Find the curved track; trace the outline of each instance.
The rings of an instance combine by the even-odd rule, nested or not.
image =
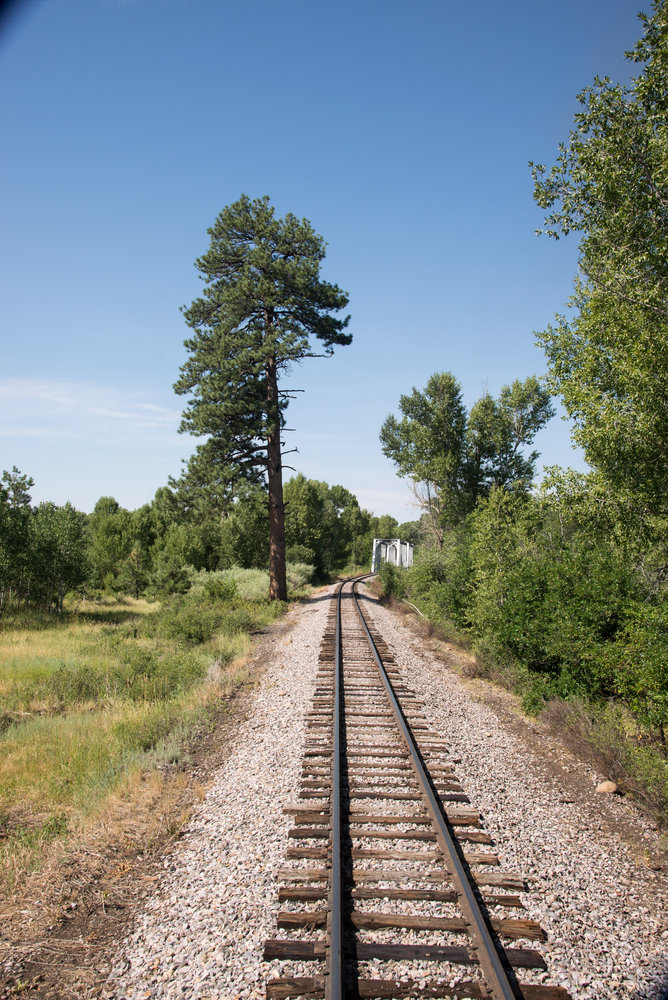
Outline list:
[[[498,870],[499,859],[446,758],[448,745],[423,719],[420,702],[408,688],[381,636],[368,623],[352,582],[339,586],[322,643],[318,679],[308,723],[299,805],[286,810],[296,816],[287,854],[294,866],[281,871],[279,926],[290,935],[266,942],[264,959],[290,963],[289,973],[267,981],[268,998],[324,997],[328,1000],[363,998],[451,997],[497,1000],[568,1000],[567,991],[537,981],[521,982],[523,970],[545,970],[542,956],[529,943],[544,938],[540,925],[516,915],[523,906],[515,891],[525,887],[520,876]]]

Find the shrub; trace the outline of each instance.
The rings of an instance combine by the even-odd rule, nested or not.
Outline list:
[[[393,597],[397,599],[401,599],[406,596],[407,582],[405,574],[405,570],[388,562],[383,562],[380,567],[379,574],[382,586],[383,595],[387,597]]]
[[[287,580],[289,589],[293,591],[299,590],[312,581],[315,571],[315,566],[304,562],[291,562],[287,564]]]
[[[466,628],[469,623],[468,609],[471,600],[472,582],[472,573],[470,557],[470,533],[464,524],[445,533],[442,546],[438,547],[430,545],[423,546],[417,551],[414,566],[407,572],[408,593],[421,607],[427,605],[428,609],[439,622],[447,621],[459,629]]]
[[[92,701],[99,697],[104,686],[100,673],[91,669],[86,663],[61,663],[52,672],[44,686],[46,695],[50,695],[60,704],[67,705],[79,702]]]
[[[623,632],[612,654],[617,661],[615,674],[617,690],[627,703],[637,719],[657,735],[665,748],[668,725],[668,609],[664,606],[637,606],[629,610]]]
[[[184,597],[173,601],[159,613],[158,630],[160,634],[191,646],[199,645],[211,639],[222,627],[225,621],[224,604],[212,604],[200,598],[197,594],[193,594],[189,599]]]
[[[211,601],[230,601],[237,595],[237,584],[235,580],[223,574],[215,573],[210,573],[204,583],[204,589],[207,596]]]
[[[269,594],[269,574],[267,570],[255,569],[246,569],[237,566],[221,571],[223,577],[235,583],[237,590],[237,594],[240,598],[251,601],[264,602],[268,600]]]

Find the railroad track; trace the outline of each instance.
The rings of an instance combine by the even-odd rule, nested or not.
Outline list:
[[[402,998],[450,998],[478,1000],[570,1000],[566,990],[539,982],[546,963],[531,942],[545,938],[540,925],[521,916],[523,906],[518,891],[526,888],[522,877],[502,870],[490,840],[447,759],[448,744],[423,718],[420,701],[408,687],[384,640],[367,622],[353,582],[339,586],[323,639],[316,688],[308,719],[299,803],[286,809],[295,818],[286,855],[292,865],[280,871],[278,928],[285,936],[266,941],[264,960],[281,960],[283,974],[267,980],[266,996],[271,1000],[304,997],[332,1000],[390,1000]]]

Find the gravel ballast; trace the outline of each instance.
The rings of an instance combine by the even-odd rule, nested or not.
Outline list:
[[[284,866],[290,817],[283,814],[285,804],[296,802],[306,719],[318,666],[318,654],[330,604],[323,594],[290,612],[291,629],[278,637],[235,735],[227,762],[219,769],[179,843],[164,861],[164,874],[129,935],[118,950],[104,995],[115,1000],[143,998],[234,1000],[264,997],[266,976],[282,975],[281,963],[262,963],[264,940],[276,934],[277,870]],[[450,742],[450,757],[473,806],[480,809],[504,870],[515,870],[527,879],[526,917],[540,921],[549,938],[541,947],[549,968],[544,981],[567,987],[575,1000],[659,1000],[663,995],[661,976],[668,971],[668,910],[665,872],[650,871],[621,840],[602,827],[595,788],[600,776],[586,774],[591,787],[581,801],[570,801],[536,755],[486,705],[472,698],[465,684],[407,628],[400,615],[367,601],[375,622],[415,692],[424,699],[424,716]],[[647,824],[617,795],[614,806],[648,844],[654,835]]]
[[[540,921],[549,940],[540,946],[549,967],[544,981],[567,988],[575,1000],[658,1000],[668,995],[668,886],[665,872],[654,871],[638,860],[639,853],[603,829],[596,787],[601,778],[580,765],[584,795],[571,802],[558,780],[512,731],[503,725],[490,707],[472,698],[467,686],[412,634],[402,618],[378,604],[365,603],[414,691],[424,699],[424,715],[450,743],[450,758],[473,805],[479,808],[503,868],[515,870],[525,878],[531,890],[523,896],[527,917]],[[650,826],[633,807],[617,796],[604,804],[637,833],[637,846],[645,844],[649,855],[657,839]],[[555,748],[554,757],[565,770],[575,765]]]

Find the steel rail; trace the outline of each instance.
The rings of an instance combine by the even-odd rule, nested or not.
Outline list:
[[[343,1000],[343,976],[342,931],[343,918],[342,897],[341,836],[341,706],[342,692],[341,687],[342,665],[341,606],[343,583],[338,590],[336,619],[333,700],[333,724],[332,774],[330,807],[331,833],[331,862],[328,892],[328,937],[327,968],[325,982],[325,1000]]]
[[[443,815],[413,736],[401,710],[399,703],[359,604],[354,581],[352,588],[352,595],[371,650],[375,660],[395,718],[410,756],[412,767],[419,781],[426,805],[437,831],[437,840],[442,850],[459,899],[459,904],[468,923],[473,946],[485,978],[491,1000],[516,1000],[518,995],[512,985],[504,968],[454,841]]]

